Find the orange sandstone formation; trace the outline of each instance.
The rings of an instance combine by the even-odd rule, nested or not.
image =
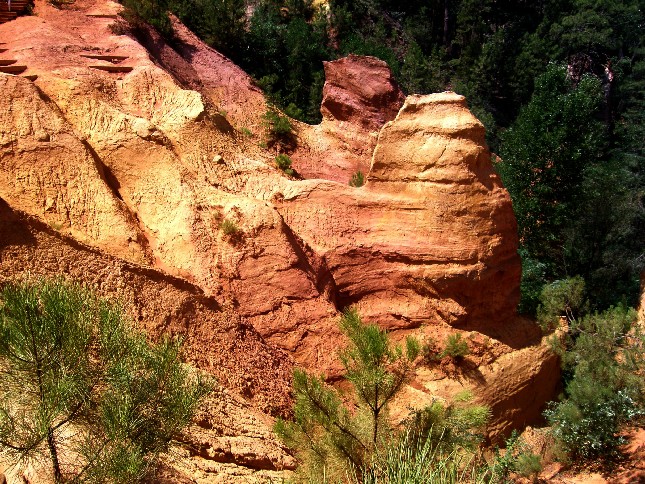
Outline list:
[[[385,62],[372,57],[351,55],[338,60],[324,63],[325,73],[325,81],[321,111],[323,117],[322,124],[315,126],[309,126],[298,123],[297,128],[300,144],[293,154],[294,166],[305,178],[322,178],[347,184],[353,174],[359,171],[366,175],[369,170],[373,151],[375,147],[379,131],[386,122],[394,119],[404,101],[404,95],[393,79],[390,71]]]
[[[120,6],[107,0],[76,0],[73,9],[56,10],[44,0],[36,0],[36,15],[0,25],[0,37],[10,55],[29,66],[27,73],[38,75],[36,82],[0,74],[0,197],[3,201],[0,231],[0,275],[3,280],[23,274],[62,274],[96,285],[101,293],[122,296],[153,337],[163,332],[188,336],[188,361],[217,375],[235,398],[271,414],[283,413],[289,405],[287,388],[291,363],[339,377],[338,348],[343,344],[337,326],[339,310],[354,304],[367,319],[393,331],[396,339],[407,334],[443,336],[455,330],[466,331],[477,341],[487,338],[492,342],[482,346],[481,378],[468,384],[498,411],[495,433],[535,417],[557,380],[556,359],[545,351],[528,323],[516,319],[520,269],[515,221],[509,196],[493,170],[481,123],[469,112],[464,97],[451,93],[403,98],[382,61],[354,56],[327,64],[323,122],[316,127],[295,122],[294,166],[305,180],[289,179],[273,165],[274,153],[261,148],[261,119],[267,103],[247,75],[172,19],[179,43],[173,48],[151,30],[141,30],[137,39],[109,26]],[[410,387],[410,400],[422,404],[437,394],[454,392],[439,375],[420,367]],[[368,177],[365,187],[352,188],[346,182],[359,169]],[[289,467],[281,457],[270,458],[272,468]],[[226,234],[220,227],[225,220],[233,229]],[[528,390],[541,384],[541,394]]]
[[[381,132],[365,187],[357,189],[324,182],[311,181],[290,186],[290,191],[281,194],[278,209],[292,229],[326,261],[335,281],[340,307],[357,303],[362,313],[393,328],[412,327],[439,321],[470,328],[502,325],[513,317],[519,294],[520,263],[517,254],[516,226],[509,197],[492,167],[484,139],[484,128],[468,110],[463,97],[450,93],[425,96],[410,96],[394,121],[387,124]]]

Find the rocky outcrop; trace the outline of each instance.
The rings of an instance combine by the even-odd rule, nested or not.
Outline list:
[[[486,431],[488,443],[498,444],[503,443],[513,429],[521,429],[527,425],[543,423],[544,403],[555,398],[559,389],[560,362],[558,357],[552,350],[549,341],[550,336],[542,337],[541,332],[532,321],[520,318],[514,321],[513,327],[493,337],[474,331],[460,331],[471,353],[459,362],[445,356],[440,362],[423,362],[417,367],[413,381],[397,396],[392,417],[398,421],[407,418],[411,409],[422,409],[436,401],[450,403],[459,395],[470,395],[476,403],[486,405],[492,413]],[[441,348],[448,332],[444,327],[427,334]]]
[[[110,251],[122,257],[134,259],[146,257],[143,234],[138,230],[136,219],[116,193],[112,191],[106,182],[108,174],[100,160],[93,158],[91,148],[77,137],[72,127],[66,122],[59,109],[28,80],[17,76],[1,75],[0,88],[3,94],[0,98],[0,195],[13,201],[16,207],[39,216],[48,223],[59,228],[65,227],[75,238],[98,246],[109,247]]]
[[[177,471],[193,479],[189,482],[206,483],[219,482],[224,483],[247,482],[281,482],[296,465],[296,461],[279,442],[272,431],[272,420],[263,415],[247,402],[224,389],[219,388],[211,394],[200,408],[192,425],[187,428],[179,438],[182,447],[174,450],[184,458],[169,460],[169,464]],[[167,483],[179,482],[175,477]]]
[[[395,120],[381,130],[366,187],[358,188],[323,180],[290,181],[274,168],[268,154],[250,150],[216,122],[204,94],[181,88],[170,75],[155,65],[134,39],[107,33],[107,26],[89,29],[76,12],[68,11],[64,17],[43,2],[38,4],[43,19],[22,19],[20,36],[10,44],[30,49],[32,65],[42,73],[35,86],[21,85],[6,102],[23,107],[19,119],[55,119],[70,139],[64,146],[76,150],[95,175],[82,178],[73,174],[82,164],[56,152],[58,134],[49,128],[55,142],[40,142],[12,121],[7,125],[16,146],[38,144],[37,159],[18,156],[31,171],[56,165],[61,185],[74,188],[75,198],[85,200],[89,207],[77,213],[67,209],[61,230],[111,254],[144,262],[191,281],[231,305],[273,343],[290,351],[301,364],[324,370],[337,370],[337,309],[355,303],[367,318],[396,330],[445,323],[471,329],[496,328],[511,320],[518,294],[519,260],[515,252],[517,242],[510,200],[493,171],[485,144],[483,127],[468,110],[462,97],[452,94],[408,98]],[[372,68],[384,76],[385,89],[367,89],[384,95],[357,94],[367,112],[387,105],[388,116],[373,123],[374,128],[393,113],[400,94],[389,81],[382,62],[352,58],[334,65],[337,86],[343,69]],[[40,207],[47,204],[46,197],[23,197],[21,193],[41,190],[37,177],[27,178],[21,192],[13,188],[20,173],[9,166],[14,155],[10,152],[0,160],[7,168],[0,192],[10,203],[48,222]],[[87,51],[126,56],[133,71],[118,75],[88,69]],[[101,189],[114,208],[102,217],[87,218],[84,213],[101,213],[103,201],[92,193]],[[235,237],[228,237],[218,227],[224,219],[238,227]],[[116,236],[90,237],[117,222]],[[202,48],[200,66],[213,52]],[[84,28],[83,38],[68,33]]]
[[[263,131],[262,118],[267,106],[263,93],[252,81],[250,76],[224,56],[205,44],[186,28],[176,16],[170,15],[174,38],[172,48],[153,29],[143,26],[136,31],[137,37],[159,64],[184,86],[202,94],[207,101],[211,103],[224,120],[219,120],[231,130],[244,128],[259,135]]]
[[[387,63],[374,57],[351,55],[335,61],[324,63],[325,71],[325,82],[321,110],[324,119],[359,125],[370,131],[378,131],[388,121],[394,119],[404,101],[405,97],[393,78]]]
[[[219,482],[247,482],[251,474],[259,479],[284,477],[283,471],[294,468],[294,461],[272,434],[272,419],[258,410],[274,415],[289,415],[292,404],[290,396],[291,362],[285,353],[268,345],[248,323],[243,322],[233,309],[204,294],[199,288],[185,281],[155,270],[106,255],[59,233],[45,224],[14,209],[0,198],[0,284],[10,279],[61,276],[85,284],[103,297],[121,302],[128,310],[130,318],[141,326],[151,338],[157,339],[162,335],[183,337],[185,361],[216,377],[216,387],[182,439],[183,448],[175,450],[183,457],[169,460],[170,465],[199,482],[211,482],[204,478],[216,474],[229,477]],[[181,482],[174,478],[168,482]]]
[[[441,321],[468,328],[502,325],[513,317],[519,296],[520,261],[517,255],[516,225],[509,197],[492,167],[489,153],[484,143],[484,127],[468,110],[463,97],[450,93],[409,97],[395,120],[385,126],[381,132],[366,186],[358,189],[314,181],[290,185],[275,203],[287,224],[318,254],[324,258],[336,284],[338,304],[342,307],[356,303],[362,314],[391,328],[412,328]]]
[[[369,171],[372,154],[376,144],[378,132],[386,122],[394,119],[403,104],[405,97],[393,78],[390,70],[386,63],[373,57],[351,55],[338,60],[324,63],[325,81],[321,111],[324,120],[317,126],[298,125],[298,133],[300,144],[293,154],[294,166],[304,178],[322,178],[347,184],[353,174],[359,171],[365,175]]]

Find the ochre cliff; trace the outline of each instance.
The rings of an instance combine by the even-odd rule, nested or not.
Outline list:
[[[335,282],[340,307],[356,304],[362,314],[391,328],[411,328],[439,321],[466,328],[484,328],[504,325],[512,318],[518,301],[520,266],[517,254],[517,230],[509,197],[492,167],[489,153],[484,144],[484,128],[468,110],[463,97],[450,93],[419,97],[410,95],[394,121],[385,125],[380,134],[366,185],[359,189],[315,180],[290,185],[275,203],[288,225],[318,254],[323,256]]]
[[[294,460],[272,434],[271,420],[258,409],[270,414],[289,414],[291,405],[289,393],[292,368],[289,359],[282,351],[266,344],[253,328],[242,320],[231,308],[222,307],[218,301],[208,297],[197,287],[185,281],[155,270],[104,254],[60,233],[38,220],[12,208],[0,197],[0,284],[17,277],[32,278],[62,276],[85,284],[101,296],[122,303],[129,311],[130,318],[140,324],[154,340],[163,335],[183,337],[186,361],[215,376],[218,388],[202,407],[194,422],[181,437],[184,458],[172,464],[179,469],[169,482],[180,482],[184,472],[199,482],[212,482],[213,475],[229,483],[252,473],[261,479],[284,475],[284,471],[294,467]],[[37,476],[33,482],[41,482],[42,476]]]
[[[403,97],[383,62],[354,56],[327,64],[323,123],[315,127],[295,122],[294,166],[304,179],[289,178],[274,166],[275,153],[262,148],[262,117],[267,103],[247,75],[221,55],[203,44],[174,19],[175,43],[171,46],[149,28],[130,33],[122,21],[109,17],[121,7],[106,0],[76,0],[73,8],[57,10],[43,0],[36,0],[36,15],[0,25],[0,39],[10,56],[27,65],[37,81],[0,74],[0,279],[25,275],[61,275],[90,284],[103,295],[120,297],[132,307],[133,317],[155,337],[163,333],[186,335],[188,362],[216,375],[238,406],[249,405],[262,422],[261,440],[268,440],[270,421],[259,412],[276,415],[288,409],[290,373],[293,363],[337,379],[340,375],[337,351],[344,344],[336,324],[340,310],[354,304],[366,319],[390,330],[396,339],[409,334],[441,341],[451,332],[462,331],[479,350],[482,358],[470,360],[482,377],[466,381],[421,365],[407,390],[407,401],[422,404],[437,395],[448,396],[459,387],[471,388],[496,411],[492,435],[539,416],[540,405],[554,392],[558,362],[542,345],[533,325],[516,317],[520,272],[515,221],[509,197],[492,167],[482,125],[470,112],[463,97],[453,93]],[[255,468],[274,470],[294,465],[273,442],[269,457],[232,456],[206,443],[202,453]],[[348,187],[347,180],[359,169],[367,176],[365,187]],[[243,411],[237,413],[228,429],[244,427]],[[238,229],[227,235],[219,227],[225,219]],[[113,64],[103,56],[121,56]]]
[[[369,170],[373,151],[376,145],[378,133],[385,123],[394,119],[404,101],[404,95],[394,80],[386,63],[373,57],[351,55],[338,60],[324,63],[325,81],[321,111],[323,119],[320,125],[310,126],[298,122],[297,129],[299,145],[292,154],[295,168],[306,178],[321,178],[340,182],[346,184],[356,172],[360,172],[366,175]]]

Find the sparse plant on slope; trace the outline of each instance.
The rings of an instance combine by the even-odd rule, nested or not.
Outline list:
[[[295,174],[294,170],[291,168],[292,164],[292,160],[288,155],[284,154],[279,154],[275,159],[275,163],[278,169],[282,170],[286,175],[292,176]]]
[[[208,390],[204,382],[190,376],[179,360],[180,344],[167,339],[156,345],[151,344],[125,320],[122,311],[116,306],[101,300],[81,287],[59,281],[41,281],[36,283],[8,284],[0,294],[0,456],[16,461],[31,458],[49,459],[55,482],[107,482],[120,483],[137,482],[153,472],[160,453],[166,451],[173,436],[190,421],[198,403]]]
[[[219,227],[222,232],[225,236],[230,237],[235,236],[239,232],[239,228],[235,221],[230,219],[225,219],[220,223]]]
[[[448,356],[456,360],[460,360],[469,354],[470,351],[467,343],[459,332],[448,336],[446,340],[445,347],[440,356]]]
[[[349,185],[353,187],[359,187],[363,186],[365,182],[365,178],[363,173],[361,171],[357,171],[357,172],[353,174],[349,182]]]
[[[373,325],[364,325],[355,309],[343,313],[340,327],[349,340],[349,345],[340,355],[348,380],[353,388],[352,398],[357,406],[355,412],[344,404],[345,397],[336,390],[326,385],[323,377],[312,376],[299,369],[294,372],[294,393],[295,397],[294,422],[278,420],[275,431],[287,445],[295,450],[300,463],[301,478],[308,482],[335,482],[351,476],[355,482],[433,482],[422,479],[435,472],[425,464],[431,462],[450,471],[463,472],[461,449],[472,449],[481,438],[479,432],[489,416],[487,408],[472,406],[463,402],[446,406],[436,403],[421,411],[413,413],[403,429],[392,426],[388,417],[388,406],[407,380],[420,350],[416,338],[407,338],[404,348],[392,344],[386,332]],[[389,481],[382,479],[405,476],[411,473],[422,476],[418,481],[395,480]]]
[[[352,309],[345,312],[341,318],[340,327],[349,340],[349,345],[341,354],[341,359],[346,370],[346,377],[352,384],[359,409],[354,415],[344,404],[341,394],[326,385],[323,378],[309,375],[301,370],[294,371],[294,385],[295,405],[293,422],[278,420],[275,430],[287,445],[297,450],[298,456],[303,463],[303,470],[314,475],[341,476],[351,468],[360,473],[367,467],[378,449],[384,448],[391,437],[392,430],[387,421],[387,405],[402,387],[408,376],[419,350],[418,344],[414,338],[406,339],[406,349],[391,344],[386,332],[373,325],[364,325],[356,311]]]
[[[288,117],[281,115],[277,109],[273,107],[270,107],[263,116],[263,123],[267,133],[267,145],[271,146],[277,143],[289,143],[292,135],[293,127]]]

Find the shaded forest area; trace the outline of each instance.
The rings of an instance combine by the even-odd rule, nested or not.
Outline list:
[[[582,276],[591,310],[601,310],[620,302],[635,306],[639,289],[639,275],[645,264],[644,160],[645,118],[645,0],[408,0],[330,0],[327,6],[315,6],[313,0],[122,0],[131,12],[151,22],[171,39],[172,33],[165,11],[172,11],[196,34],[248,71],[272,101],[290,116],[312,124],[320,121],[319,109],[324,78],[323,62],[352,53],[375,56],[387,61],[406,93],[429,93],[450,89],[466,96],[472,110],[486,126],[491,150],[499,155],[497,167],[511,195],[519,225],[523,271],[521,312],[535,314],[543,286],[572,276]]]

